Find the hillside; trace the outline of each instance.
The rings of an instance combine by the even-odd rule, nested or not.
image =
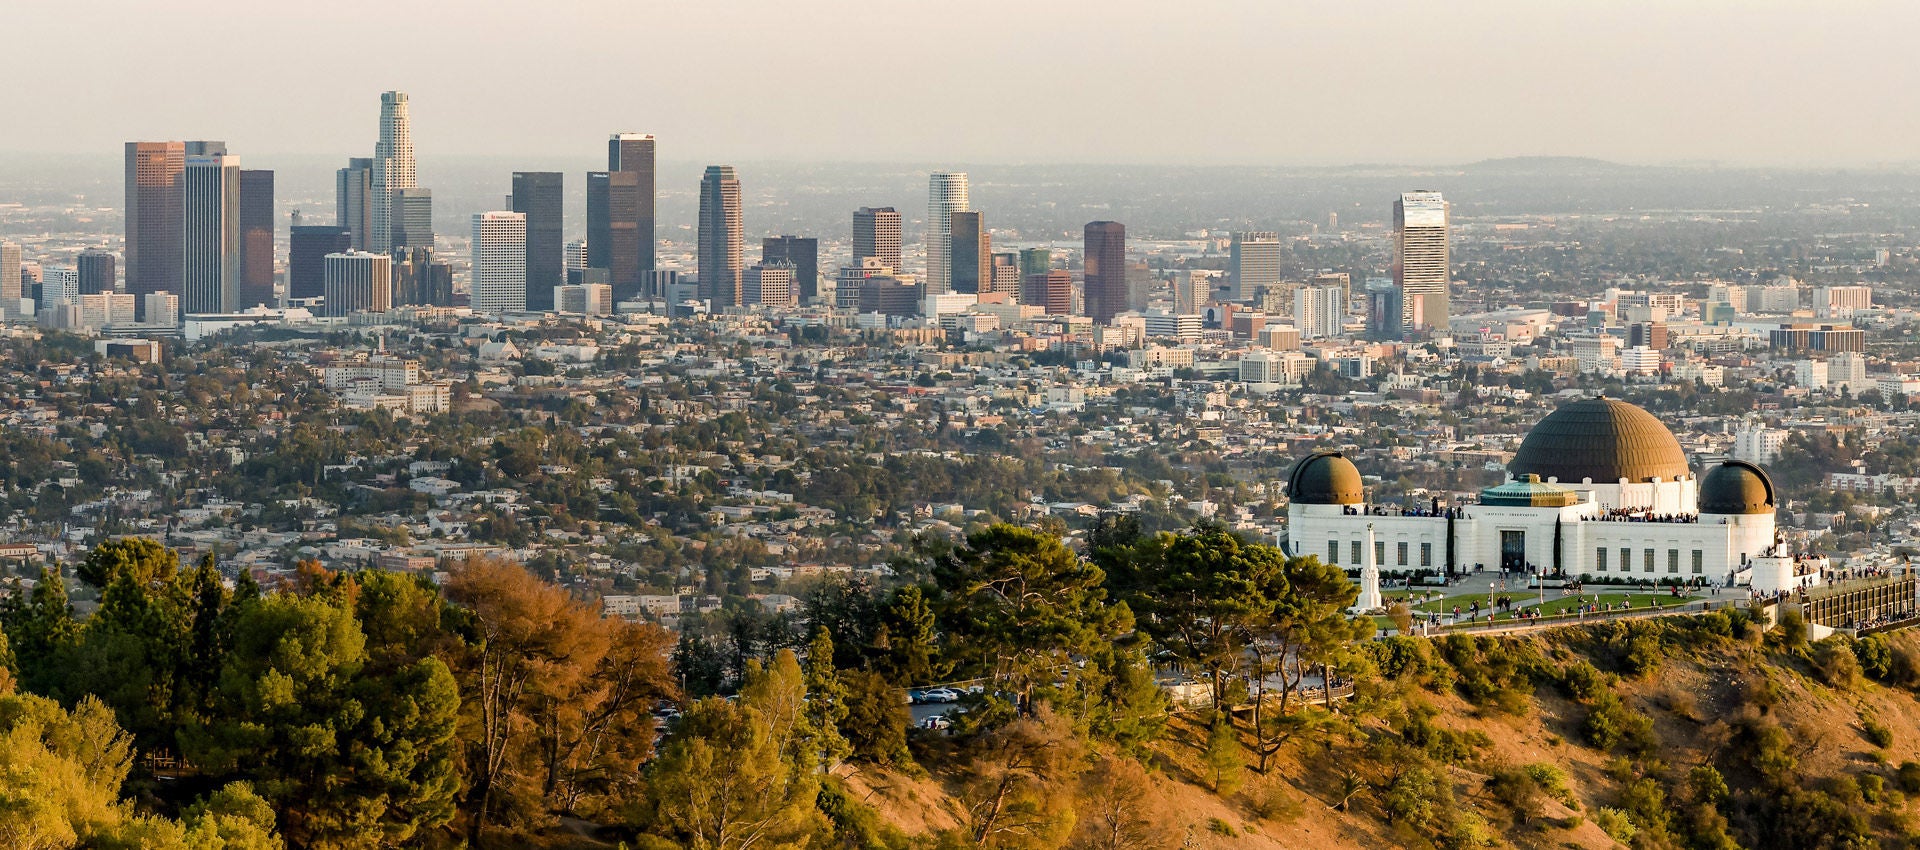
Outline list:
[[[1672,619],[1622,628],[1567,629],[1535,637],[1406,648],[1431,653],[1368,690],[1341,714],[1284,746],[1264,777],[1248,770],[1240,790],[1221,796],[1208,788],[1205,725],[1196,714],[1181,715],[1153,747],[1134,841],[1103,845],[1081,835],[1075,846],[1157,846],[1237,848],[1367,848],[1388,846],[1641,847],[1920,847],[1914,819],[1920,767],[1900,768],[1920,756],[1920,703],[1912,689],[1920,642],[1910,635],[1870,641],[1859,654],[1891,653],[1868,667],[1906,687],[1861,676],[1844,640],[1798,645],[1787,635],[1715,635],[1704,624]],[[929,832],[961,824],[963,770],[923,751],[931,780],[871,769],[852,772],[848,786],[917,844],[933,842]],[[1101,795],[1081,785],[1072,810],[1082,822],[1103,810]],[[1564,792],[1526,775],[1531,765],[1552,765],[1564,776]],[[1415,789],[1403,776],[1429,770],[1446,788]],[[1334,807],[1357,784],[1348,812]],[[1614,717],[1613,734],[1591,719]]]

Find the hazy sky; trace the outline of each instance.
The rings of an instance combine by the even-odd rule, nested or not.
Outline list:
[[[625,128],[659,135],[661,157],[714,162],[742,159],[927,162],[1334,163],[1453,163],[1515,155],[1583,155],[1637,163],[1878,164],[1920,161],[1920,61],[1911,42],[1920,22],[1915,0],[1422,0],[973,0],[969,2],[810,0],[263,0],[198,5],[135,0],[0,0],[5,107],[0,113],[0,151],[112,153],[129,138],[221,138],[242,154],[368,154],[381,89],[410,92],[418,154],[601,155],[606,132]]]

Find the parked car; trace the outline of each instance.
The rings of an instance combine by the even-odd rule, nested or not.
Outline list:
[[[911,704],[920,704],[928,702],[926,691],[916,690],[912,690],[908,692],[908,699]]]
[[[959,692],[946,688],[935,688],[924,693],[925,702],[934,703],[953,703],[959,701],[960,697]]]
[[[930,730],[943,731],[951,728],[952,723],[950,719],[943,714],[939,715],[933,715],[926,718],[921,722],[921,728]]]

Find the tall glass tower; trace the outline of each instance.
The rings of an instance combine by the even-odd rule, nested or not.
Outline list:
[[[408,96],[403,91],[382,92],[379,135],[372,166],[368,237],[365,241],[368,250],[377,253],[388,253],[394,245],[394,233],[403,225],[400,199],[403,191],[416,188],[416,171],[413,145],[411,140]]]

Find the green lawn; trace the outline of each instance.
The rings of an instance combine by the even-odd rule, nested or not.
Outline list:
[[[1646,610],[1649,596],[1645,594],[1630,594],[1618,592],[1609,593],[1586,594],[1586,601],[1602,605],[1612,604],[1631,599],[1634,610]],[[1547,603],[1543,606],[1537,606],[1540,614],[1549,615],[1571,610],[1584,603],[1580,596],[1556,597],[1550,592]],[[1664,608],[1685,604],[1694,597],[1684,597],[1676,599],[1662,592],[1658,597],[1659,605]]]
[[[1429,602],[1412,605],[1411,610],[1422,613],[1450,613],[1454,605],[1458,605],[1464,613],[1477,600],[1483,610],[1487,607],[1488,593],[1478,592],[1448,596]],[[1395,592],[1384,597],[1387,604],[1407,598],[1405,592]]]

